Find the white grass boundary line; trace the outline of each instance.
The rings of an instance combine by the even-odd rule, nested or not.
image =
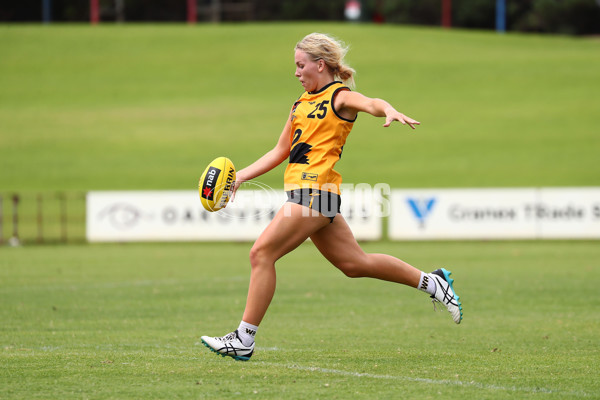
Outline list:
[[[467,382],[456,380],[439,380],[427,378],[374,374],[349,371],[317,367],[302,366],[297,364],[288,364],[264,362],[259,362],[261,365],[279,367],[296,370],[352,377],[361,378],[424,383],[435,385],[443,385],[469,387],[485,390],[496,391],[536,393],[548,394],[567,395],[581,397],[590,397],[589,393],[578,391],[563,391],[545,388],[539,388],[491,385],[471,381]]]

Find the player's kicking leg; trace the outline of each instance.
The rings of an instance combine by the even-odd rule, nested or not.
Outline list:
[[[349,277],[369,277],[399,283],[413,287],[428,293],[434,301],[442,303],[451,314],[455,323],[460,323],[462,319],[462,307],[452,285],[453,279],[449,278],[450,272],[444,269],[437,270],[429,274],[422,272],[409,264],[393,256],[382,254],[367,254],[359,246],[343,216],[338,214],[331,224],[311,235],[311,239],[320,252],[335,266]]]

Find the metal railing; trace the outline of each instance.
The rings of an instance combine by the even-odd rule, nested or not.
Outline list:
[[[85,242],[85,192],[61,192],[0,192],[0,244],[15,246],[26,244],[59,243]]]

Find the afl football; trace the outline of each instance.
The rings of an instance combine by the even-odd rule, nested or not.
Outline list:
[[[236,177],[235,168],[231,160],[226,157],[218,157],[209,164],[201,176],[199,183],[199,191],[201,203],[206,210],[212,212],[217,211],[225,207],[229,200],[233,190]]]

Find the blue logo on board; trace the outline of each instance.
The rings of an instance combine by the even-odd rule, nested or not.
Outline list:
[[[424,228],[425,221],[431,212],[436,202],[436,197],[428,198],[414,198],[408,197],[407,201],[414,215],[418,220],[421,228]]]

